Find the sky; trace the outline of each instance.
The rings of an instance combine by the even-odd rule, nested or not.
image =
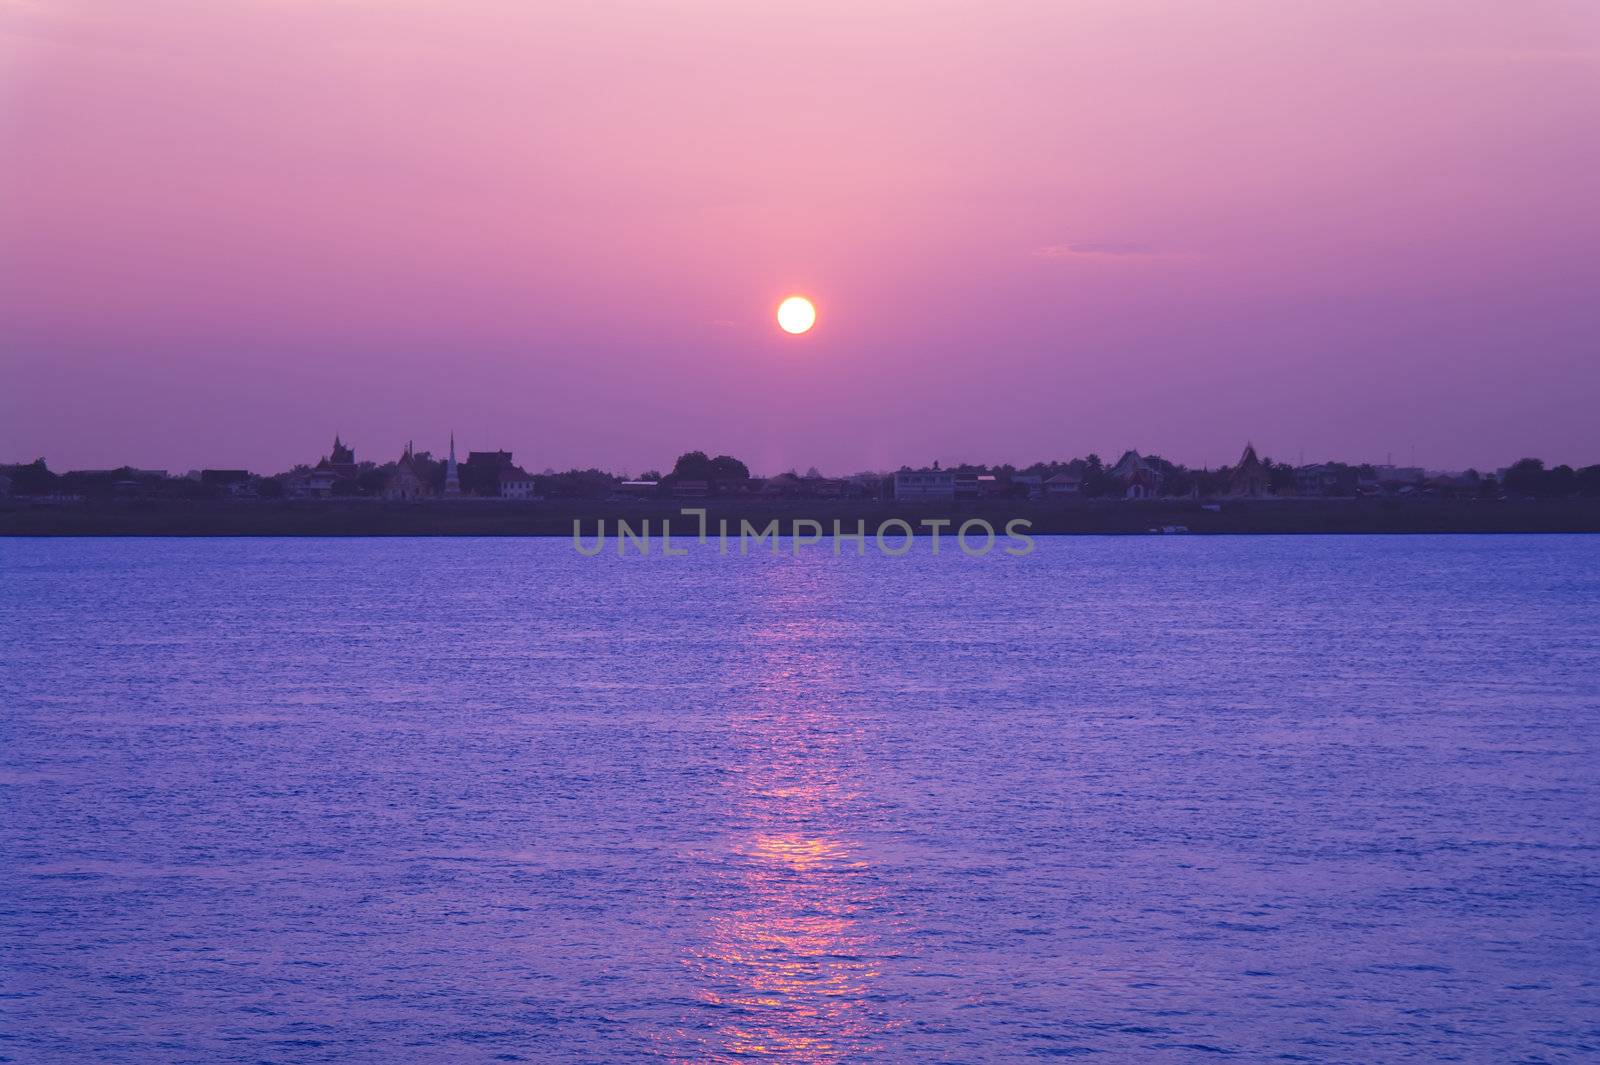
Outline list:
[[[548,3],[490,0],[0,0],[0,463],[45,457],[54,469],[244,467],[266,473],[320,458],[337,432],[365,459],[393,460],[404,448],[510,449],[525,468],[665,469],[684,450],[734,454],[760,473],[815,466],[832,475],[932,462],[1028,462],[1134,448],[1196,466],[1234,462],[1247,439],[1276,461],[1339,459],[1492,470],[1526,454],[1578,465],[1600,460],[1600,3],[1390,0],[1072,0]],[[774,307],[792,292],[815,300],[817,328],[798,338],[776,329]]]

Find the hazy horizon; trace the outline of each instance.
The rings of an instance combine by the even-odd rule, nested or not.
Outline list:
[[[1559,2],[1477,7],[1427,0],[1332,3],[911,3],[538,5],[424,0],[145,0],[0,0],[0,367],[0,462],[277,471],[324,456],[335,431],[377,463],[418,448],[510,449],[525,468],[664,469],[686,449],[731,454],[766,472],[814,466],[831,473],[956,461],[1026,463],[1134,448],[1194,467],[1232,463],[1248,439],[1264,456],[1491,470],[1528,455],[1575,466],[1599,461],[1600,215],[1592,185],[1600,153],[1600,5]],[[772,308],[792,291],[815,299],[820,321],[802,338],[779,333]]]

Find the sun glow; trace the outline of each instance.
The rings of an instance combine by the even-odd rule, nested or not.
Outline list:
[[[816,319],[816,311],[814,305],[806,298],[799,296],[790,296],[779,304],[776,315],[779,326],[787,333],[796,335],[805,333],[813,327]]]

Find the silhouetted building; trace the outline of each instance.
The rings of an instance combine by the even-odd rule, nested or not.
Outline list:
[[[818,477],[808,477],[802,479],[803,489],[807,495],[814,498],[835,499],[842,498],[845,493],[845,482],[841,479]]]
[[[1295,480],[1296,494],[1303,497],[1324,497],[1340,495],[1340,473],[1338,469],[1327,464],[1312,464],[1299,467],[1295,470]]]
[[[359,471],[353,449],[342,442],[337,433],[330,454],[324,461],[333,472],[336,478],[354,478]]]
[[[200,474],[200,480],[202,484],[225,488],[241,482],[248,482],[250,478],[248,471],[241,469],[201,469]]]
[[[408,443],[384,489],[384,499],[395,501],[415,501],[433,494],[415,457],[412,445]]]
[[[1163,476],[1141,458],[1135,450],[1127,450],[1109,474],[1120,488],[1124,499],[1143,499],[1152,498],[1159,494]]]
[[[515,468],[511,451],[470,451],[465,461],[460,464],[459,479],[462,493],[466,495],[492,497],[505,494],[501,491],[501,475],[503,471]]]
[[[461,487],[452,431],[450,435],[449,453],[447,462],[443,493],[446,497],[455,498],[461,496]]]
[[[500,469],[498,475],[498,493],[501,498],[514,499],[531,499],[534,495],[534,480],[531,474],[514,465],[508,465]]]
[[[1031,497],[1036,497],[1041,489],[1044,495],[1054,498],[1077,497],[1081,495],[1082,487],[1081,479],[1063,471],[1041,482],[1037,476],[1015,478],[1014,480],[1026,484],[1031,481],[1029,493]]]
[[[470,451],[464,464],[476,468],[484,468],[497,470],[514,465],[511,451]]]
[[[1420,486],[1425,479],[1426,473],[1424,469],[1415,466],[1401,467],[1390,465],[1380,465],[1374,468],[1378,481],[1387,488],[1395,489],[1404,486]]]
[[[659,493],[659,482],[654,480],[626,480],[617,486],[617,493],[626,496],[653,496]]]
[[[340,478],[328,460],[324,459],[308,476],[308,489],[312,497],[325,498],[332,494],[334,485]]]
[[[1239,461],[1230,473],[1229,489],[1232,496],[1259,497],[1267,494],[1270,486],[1269,471],[1267,467],[1258,457],[1252,444],[1248,443]]]
[[[916,501],[942,501],[955,499],[955,483],[953,471],[940,470],[936,463],[933,468],[920,470],[902,469],[895,474],[894,487],[895,500]]]

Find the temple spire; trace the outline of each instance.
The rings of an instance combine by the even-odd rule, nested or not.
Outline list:
[[[460,486],[455,451],[453,429],[450,434],[449,454],[446,469],[444,492],[448,496],[460,496]]]

